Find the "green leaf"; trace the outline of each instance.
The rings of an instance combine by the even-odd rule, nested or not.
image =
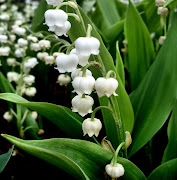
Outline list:
[[[168,180],[173,180],[177,179],[177,173],[176,169],[177,163],[177,159],[172,159],[174,160],[171,160],[163,164],[158,167],[151,173],[147,179],[148,180],[157,180],[155,179],[165,180],[170,179]]]
[[[3,134],[2,136],[19,148],[20,148],[28,153],[44,160],[56,166],[72,175],[77,179],[84,179],[91,180],[95,179],[100,180],[106,179],[104,173],[106,164],[110,163],[112,156],[112,154],[106,151],[101,147],[93,143],[87,141],[71,139],[59,139],[37,140],[27,141],[16,138],[12,136]],[[134,164],[127,160],[122,158],[118,158],[118,162],[122,164],[125,169],[125,173],[122,179],[129,180],[144,180],[146,179],[144,175]]]
[[[31,30],[35,32],[37,32],[43,30],[47,28],[47,26],[44,26],[43,23],[45,20],[44,14],[45,12],[48,8],[48,6],[46,0],[41,0],[41,1],[38,7],[35,11],[34,16],[32,22]]]
[[[164,5],[163,7],[165,7],[176,1],[177,1],[177,0],[167,0]]]
[[[144,77],[150,66],[155,55],[154,46],[147,28],[138,12],[134,6],[131,1],[130,1],[126,16],[124,25],[125,31],[125,35],[126,39],[128,42],[128,67],[130,86],[131,90],[132,90],[136,89]]]
[[[124,86],[125,86],[125,77],[124,66],[122,58],[120,54],[118,41],[117,40],[116,47],[116,68],[117,72],[119,75],[121,79]]]
[[[177,27],[177,13],[176,13],[164,44],[163,45],[160,50],[157,57],[143,80],[139,87],[132,93],[130,97],[132,102],[135,114],[135,122],[134,129],[132,137],[134,143],[130,147],[130,155],[134,154],[137,151],[147,143],[158,131],[163,125],[167,119],[176,101],[177,81],[177,63],[176,59],[177,55],[176,47],[177,41],[177,35],[176,31]]]
[[[131,103],[127,93],[124,87],[118,74],[116,74],[117,79],[119,83],[119,86],[116,91],[118,95],[120,96],[116,97],[111,96],[111,101],[113,101],[115,105],[116,103],[116,108],[119,107],[121,117],[123,124],[124,131],[128,131],[131,132],[133,128],[134,122],[134,115]],[[85,28],[89,24],[91,24],[93,28],[92,31],[92,36],[97,38],[100,42],[100,54],[97,56],[92,57],[92,60],[94,60],[100,63],[104,72],[103,75],[104,75],[110,70],[114,70],[116,73],[116,68],[115,68],[113,60],[111,56],[104,45],[102,40],[100,36],[96,31],[92,22],[91,21],[81,8],[79,8],[80,11],[85,24]],[[119,144],[118,138],[118,134],[119,128],[117,123],[112,117],[111,113],[107,112],[107,111],[103,110],[103,116],[104,122],[110,127],[106,127],[107,131],[106,132],[109,140],[113,143],[114,147],[117,147]],[[72,24],[72,27],[69,32],[69,36],[72,42],[73,42],[79,37],[83,37],[86,35],[80,23],[73,18],[70,17],[69,20]],[[74,12],[73,8],[68,8],[67,12]],[[114,138],[110,138],[110,134],[115,134]],[[107,113],[107,115],[105,118],[104,114],[105,114]],[[113,142],[114,140],[115,144]]]
[[[0,166],[0,173],[3,171],[7,164],[10,158],[13,151],[14,145],[7,153],[0,155],[0,163],[1,161]]]
[[[172,159],[177,158],[177,133],[176,129],[177,125],[177,103],[176,103],[173,109],[173,112],[168,125],[168,144],[165,150],[162,161],[163,163]]]
[[[1,99],[15,103],[22,105],[28,108],[38,112],[49,120],[54,124],[68,135],[70,136],[68,137],[83,138],[82,130],[82,126],[83,118],[82,118],[78,115],[75,113],[71,111],[71,109],[61,106],[53,104],[42,102],[30,102],[18,95],[9,93],[4,93],[0,94],[0,99]]]

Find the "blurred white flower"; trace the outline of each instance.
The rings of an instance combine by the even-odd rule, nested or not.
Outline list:
[[[3,14],[0,14],[0,20],[7,21],[11,20],[10,19],[10,18],[9,14],[5,13],[1,13]]]
[[[157,12],[158,15],[166,16],[170,13],[169,12],[168,8],[160,7],[158,7]]]
[[[7,58],[7,62],[8,66],[14,66],[12,67],[16,66],[16,59],[14,58]]]
[[[162,45],[163,45],[166,38],[166,36],[160,36],[159,40],[159,44]]]
[[[26,88],[25,94],[30,97],[36,96],[35,95],[37,91],[35,87],[28,87],[30,88]]]
[[[40,52],[38,53],[37,54],[37,58],[41,60],[44,60],[45,57],[50,55],[46,52]]]
[[[41,40],[38,42],[40,47],[42,48],[40,49],[49,49],[51,46],[50,41],[46,40]]]
[[[31,58],[29,59],[25,62],[24,63],[23,70],[25,73],[29,73],[30,70],[35,67],[38,63],[37,59],[35,58]]]
[[[7,43],[8,38],[7,35],[1,35],[0,33],[0,43]]]
[[[63,2],[63,0],[46,0],[46,1],[49,5],[53,5],[53,7],[55,7],[59,5],[59,4]]]
[[[38,115],[39,114],[35,111],[32,111],[31,114],[32,117],[35,121],[37,119]]]
[[[17,27],[15,28],[14,29],[14,33],[21,36],[25,36],[26,32],[26,29],[25,28]]]
[[[9,122],[13,119],[13,116],[11,112],[8,111],[4,113],[3,118]]]
[[[22,38],[19,38],[17,42],[18,45],[23,47],[28,45],[28,41]]]
[[[11,48],[10,50],[10,47],[0,47],[0,56],[9,56],[10,52]]]
[[[35,81],[35,76],[31,75],[28,75],[24,77],[23,80],[27,85],[31,86]]]
[[[92,137],[94,135],[97,137],[102,127],[102,124],[100,120],[96,118],[93,119],[95,120],[91,120],[91,118],[88,118],[84,120],[82,125],[82,129],[84,134],[84,137],[87,133],[89,137]]]
[[[34,36],[30,35],[28,37],[27,35],[27,40],[30,41],[34,42],[34,43],[38,42],[38,38]]]
[[[71,104],[72,102],[72,111],[74,112],[78,112],[78,114],[79,114],[83,117],[89,113],[92,113],[92,107],[94,103],[94,101],[92,97],[85,95],[87,96],[83,97],[78,95],[73,98]]]
[[[71,79],[69,75],[63,74],[61,74],[58,76],[57,83],[59,83],[60,86],[64,86],[62,85],[67,86],[71,81]]]
[[[30,45],[30,49],[34,51],[38,51],[41,50],[41,45],[40,47],[39,43],[31,43]]]
[[[18,83],[20,76],[17,72],[8,72],[7,75],[7,80],[8,78],[9,82],[13,82],[14,81],[16,83]]]
[[[51,65],[55,63],[55,58],[52,56],[45,56],[44,59],[46,65],[50,64]]]
[[[24,56],[25,54],[25,53],[24,49],[20,48],[22,49],[16,49],[15,52],[15,56],[19,58]]]

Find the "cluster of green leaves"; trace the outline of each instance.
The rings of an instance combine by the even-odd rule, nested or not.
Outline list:
[[[150,34],[154,31],[156,40],[162,34],[162,30],[160,26],[160,17],[156,14],[157,9],[154,4],[154,0],[144,0],[135,7],[130,0],[128,7],[117,0],[98,0],[96,3],[96,10],[93,12],[89,12],[89,17],[80,7],[80,11],[86,27],[89,23],[94,27],[91,35],[97,38],[101,41],[100,56],[93,56],[92,59],[100,63],[105,74],[110,70],[115,70],[119,84],[119,88],[117,89],[118,97],[111,97],[110,101],[113,108],[119,112],[123,125],[123,132],[128,131],[132,133],[133,142],[128,152],[128,158],[134,154],[153,138],[153,137],[162,127],[172,112],[168,127],[168,136],[169,140],[162,159],[163,164],[158,167],[148,176],[147,180],[160,179],[177,179],[177,174],[175,167],[177,164],[177,147],[175,126],[177,122],[176,118],[177,108],[176,100],[177,80],[177,66],[176,61],[177,53],[176,49],[177,39],[177,13],[171,13],[169,19],[169,27],[166,39],[164,45],[160,48],[156,47],[156,41],[152,40]],[[22,140],[9,135],[1,135],[19,148],[52,164],[71,174],[77,179],[104,179],[104,168],[106,164],[110,162],[113,155],[102,148],[100,146],[85,140],[63,139],[35,140],[31,141],[27,140]],[[58,105],[42,102],[30,102],[14,93],[13,88],[1,72],[0,77],[1,91],[5,93],[0,94],[0,99],[15,103],[38,112],[53,123],[70,137],[78,139],[84,139],[82,132],[82,124],[83,118],[73,112],[68,108]],[[109,111],[102,110],[102,113],[107,136],[115,149],[119,144],[119,124]],[[125,167],[125,174],[122,179],[132,180],[139,179],[146,179],[142,171],[131,162],[123,157],[117,160]],[[42,0],[33,21],[32,29],[36,31],[40,28],[45,19],[37,19],[42,16],[47,8],[46,0]],[[72,25],[69,35],[72,42],[77,38],[85,35],[79,22],[72,17],[68,19]],[[128,43],[128,54],[121,55],[119,49],[123,44],[117,42],[126,39]],[[169,0],[165,5],[173,12],[176,1]],[[104,97],[99,99],[101,105],[108,105],[108,99]],[[67,8],[67,12],[74,12],[73,8]],[[126,87],[130,92],[129,96],[126,90]],[[127,71],[128,77],[126,77],[125,69]],[[114,48],[116,53],[111,49]]]

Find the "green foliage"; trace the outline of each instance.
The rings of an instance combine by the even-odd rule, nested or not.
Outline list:
[[[0,163],[1,161],[0,166],[0,173],[3,171],[7,164],[10,158],[13,151],[14,145],[7,153],[0,155]]]
[[[39,141],[33,140],[27,141],[20,139],[14,137],[9,135],[1,135],[5,138],[19,148],[25,151],[54,165],[69,173],[77,179],[84,179],[91,180],[95,179],[100,180],[106,179],[104,173],[103,174],[106,164],[110,163],[112,156],[112,154],[106,151],[101,147],[93,143],[87,141],[71,139],[63,138],[59,139],[37,140]],[[146,179],[144,175],[134,164],[127,160],[123,158],[118,158],[118,162],[122,164],[126,170],[124,175],[122,179],[127,180],[144,180]]]
[[[158,131],[163,125],[167,119],[173,107],[176,100],[177,78],[177,63],[176,59],[177,55],[176,47],[177,41],[177,35],[176,31],[177,27],[177,12],[173,21],[171,27],[169,31],[165,42],[159,52],[155,60],[139,87],[132,93],[130,97],[132,102],[135,114],[135,120],[136,118],[133,134],[133,143],[130,149],[130,155],[134,154],[138,150],[150,140]]]

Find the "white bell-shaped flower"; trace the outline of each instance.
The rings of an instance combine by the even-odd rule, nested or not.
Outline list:
[[[31,97],[35,96],[35,95],[37,91],[35,87],[28,87],[30,88],[26,88],[25,93],[27,96]]]
[[[53,55],[53,56],[55,59],[61,54],[58,52],[54,52]]]
[[[46,11],[45,14],[45,24],[50,27],[51,26],[55,26],[62,27],[64,26],[66,21],[67,21],[68,17],[67,12],[66,14],[63,10],[57,9],[50,9]]]
[[[52,56],[47,56],[43,58],[45,59],[44,60],[46,65],[50,64],[51,65],[55,63],[55,58]]]
[[[46,1],[49,5],[53,5],[53,7],[55,7],[62,3],[64,1],[62,0],[46,0]]]
[[[26,29],[25,28],[17,27],[14,29],[14,33],[18,35],[23,36],[26,34]]]
[[[0,56],[9,56],[10,52],[11,48],[10,50],[10,47],[0,47]]]
[[[14,58],[7,58],[7,62],[8,66],[14,66],[12,67],[16,66],[16,59]]]
[[[9,82],[13,82],[14,81],[16,83],[18,83],[20,76],[17,72],[8,72],[7,75],[7,80],[8,78]]]
[[[12,34],[9,36],[11,41],[14,42],[16,39],[16,35]]]
[[[19,38],[17,42],[18,45],[24,47],[22,46],[27,46],[28,45],[28,41],[22,38]]]
[[[94,101],[92,97],[85,95],[87,96],[83,97],[78,95],[73,98],[71,104],[72,102],[72,111],[75,112],[76,112],[83,117],[89,113],[92,113],[92,107],[94,103]]]
[[[92,76],[87,76],[85,77],[75,77],[73,81],[72,80],[72,85],[74,89],[73,93],[74,92],[75,92],[79,95],[86,94],[90,95],[92,92],[94,87],[95,81],[94,77]]]
[[[50,41],[46,40],[41,40],[38,42],[40,47],[42,48],[40,49],[49,49],[51,46]]]
[[[23,70],[25,73],[29,73],[30,70],[35,67],[38,63],[37,59],[35,58],[31,58],[29,59],[25,62],[24,63]]]
[[[71,77],[73,79],[76,77],[82,77],[83,76],[83,72],[80,67],[79,69],[77,69],[73,71],[72,70]],[[91,71],[87,69],[86,72],[86,76],[92,76],[92,72]]]
[[[13,116],[11,112],[8,111],[4,113],[3,118],[9,122],[13,119]]]
[[[68,21],[67,21],[63,24],[65,25],[61,27],[59,26],[54,25],[56,26],[49,26],[48,32],[49,31],[53,32],[58,36],[62,36],[63,35],[67,37],[67,33],[71,27],[71,23]]]
[[[88,118],[84,120],[82,125],[82,129],[84,134],[84,137],[87,133],[89,137],[92,137],[94,135],[97,137],[98,136],[100,131],[102,127],[102,124],[100,120],[96,118],[93,119],[95,120],[91,120],[91,118]]]
[[[30,45],[30,49],[34,51],[40,51],[41,49],[41,45],[40,47],[39,43],[31,43]]]
[[[71,81],[71,79],[69,75],[61,74],[58,76],[57,83],[59,83],[61,87],[62,86],[64,86],[62,85],[67,86]]]
[[[15,56],[18,58],[23,57],[25,54],[24,49],[16,49],[15,52]]]
[[[116,165],[111,164],[107,164],[105,168],[107,174],[113,179],[119,178],[119,177],[123,176],[125,171],[123,166],[121,164],[117,163],[116,164]]]
[[[26,84],[30,86],[35,82],[35,76],[31,75],[28,75],[24,77],[23,80],[25,83]]]
[[[160,7],[158,7],[157,12],[158,15],[166,16],[170,13],[169,12],[168,8]]]
[[[33,43],[37,43],[38,42],[38,38],[34,36],[30,35],[28,37],[27,35],[27,40],[30,41],[35,42]]]
[[[6,21],[10,20],[10,18],[9,14],[5,13],[1,13],[3,14],[0,14],[0,20]]]
[[[74,71],[77,67],[79,60],[77,55],[71,54],[68,55],[61,53],[56,59],[57,68],[60,73],[70,72]]]
[[[77,52],[76,49],[72,49],[74,50],[71,50],[70,54],[76,54],[79,58],[79,65],[83,66],[83,67],[87,65],[88,63],[88,62],[90,55],[82,55]]]
[[[50,55],[46,52],[40,52],[38,53],[37,54],[37,58],[41,60],[44,60],[45,56],[46,57]]]
[[[99,78],[95,81],[95,89],[99,97],[101,97],[105,95],[108,97],[109,97],[113,94],[115,96],[117,96],[116,92],[115,92],[118,86],[118,81],[116,79],[112,78],[108,78],[108,79],[101,77]]]
[[[7,35],[1,35],[0,33],[0,43],[6,43],[8,39]]]
[[[92,54],[94,55],[98,55],[99,53],[99,51],[100,43],[98,39],[94,37],[79,37],[75,42],[75,46],[77,53],[78,53],[83,56],[90,56]]]

